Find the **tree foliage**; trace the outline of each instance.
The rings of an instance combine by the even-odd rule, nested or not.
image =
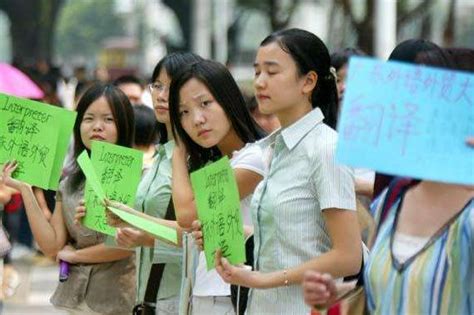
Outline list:
[[[120,17],[114,14],[114,0],[102,0],[98,1],[88,0],[82,0],[80,1],[68,1],[63,10],[58,22],[56,42],[57,44],[57,52],[60,56],[68,58],[74,56],[94,57],[101,47],[103,41],[106,37],[123,35],[124,32],[123,23]]]
[[[58,14],[63,4],[64,0],[0,0],[0,10],[4,11],[10,20],[10,28],[12,53],[14,61],[19,64],[31,64],[40,59],[50,61],[53,53],[53,36]]]

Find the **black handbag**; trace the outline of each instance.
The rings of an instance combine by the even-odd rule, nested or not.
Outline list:
[[[153,264],[150,273],[147,283],[144,299],[142,303],[135,305],[132,311],[132,315],[155,315],[156,305],[156,300],[163,274],[166,264],[162,263],[158,264]],[[169,220],[176,220],[173,202],[171,197],[164,219]]]

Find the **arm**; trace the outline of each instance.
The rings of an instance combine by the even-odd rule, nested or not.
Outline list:
[[[31,186],[25,183],[11,177],[17,166],[17,162],[7,162],[3,167],[2,180],[5,185],[20,191],[29,223],[34,237],[43,253],[48,256],[56,256],[57,252],[65,246],[67,239],[67,231],[64,222],[62,212],[62,203],[57,201],[54,213],[50,221],[48,221],[38,203],[36,199]]]
[[[173,174],[172,179],[172,196],[176,212],[177,221],[179,225],[186,230],[190,230],[193,222],[198,219],[196,207],[190,179],[186,164],[186,155],[181,148],[176,147],[173,154],[172,165],[172,170]],[[262,179],[262,175],[250,170],[240,168],[236,168],[234,171],[240,197],[241,200],[251,194]]]
[[[115,223],[110,225],[120,227],[117,230],[116,241],[119,246],[130,248],[139,246],[154,247],[155,238],[163,241],[169,243],[167,240],[159,238],[138,229],[119,219],[114,219]],[[136,210],[122,203],[107,200],[106,203],[109,205],[140,217],[152,222],[175,229],[177,231],[178,239],[178,247],[182,247],[182,234],[184,230],[180,227],[176,221],[168,220],[151,216]],[[110,217],[117,217],[107,209],[107,215],[109,223],[110,224]]]
[[[89,264],[96,263],[103,263],[116,261],[124,259],[134,254],[134,251],[125,250],[114,248],[107,247],[102,243],[100,244],[77,250],[70,246],[66,246],[60,251],[58,253],[57,258],[66,261],[72,264],[85,263]]]
[[[358,178],[356,178],[355,181],[355,190],[357,194],[359,194],[372,198],[373,192],[373,187],[374,183],[370,181]]]
[[[44,192],[41,188],[35,187],[33,187],[33,191],[36,199],[45,216],[48,220],[50,219],[52,215],[51,211],[48,207],[46,200],[44,196]]]
[[[230,265],[226,259],[221,257],[219,251],[216,255],[216,269],[221,276],[226,282],[254,288],[271,288],[293,284],[298,284],[302,282],[304,273],[309,270],[316,270],[322,273],[328,273],[336,277],[341,277],[356,274],[360,269],[362,257],[362,252],[360,235],[355,211],[350,211],[338,209],[326,209],[323,214],[332,244],[331,250],[302,264],[286,270],[282,270],[269,273],[261,273],[257,271],[249,271],[242,268]]]
[[[189,176],[187,165],[187,154],[185,149],[180,146],[176,146],[173,151],[172,164],[172,196],[176,214],[177,223],[184,229],[189,229],[193,221],[197,219],[197,212],[194,200],[194,196]]]
[[[305,273],[302,286],[305,303],[314,308],[319,309],[329,307],[334,304],[356,288],[356,282],[344,283],[336,283],[330,274],[322,274],[312,270]]]

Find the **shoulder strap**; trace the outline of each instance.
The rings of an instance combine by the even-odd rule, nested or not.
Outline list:
[[[145,303],[148,303],[153,305],[155,304],[165,266],[164,262],[159,264],[153,264],[150,273],[147,283],[147,287],[145,293],[144,299]],[[173,201],[171,197],[167,209],[164,219],[169,220],[176,220]]]
[[[387,190],[380,213],[378,222],[377,223],[376,231],[375,235],[377,235],[381,226],[387,217],[390,209],[404,191],[417,182],[415,180],[408,178],[394,178],[390,184]]]

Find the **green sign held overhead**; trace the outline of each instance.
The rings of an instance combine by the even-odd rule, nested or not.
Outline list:
[[[104,197],[133,207],[135,202],[136,193],[139,182],[141,178],[143,155],[140,151],[104,142],[96,141],[92,141],[91,150],[91,158],[90,163],[84,163],[87,159],[82,156],[87,152],[82,153],[78,162],[87,178],[84,196],[87,211],[83,221],[84,226],[108,235],[115,235],[115,228],[108,225],[105,212],[105,207],[103,203]]]
[[[0,166],[8,160],[17,160],[18,167],[13,177],[37,187],[54,190],[58,188],[60,175],[76,116],[75,112],[38,102],[20,98],[0,93]]]
[[[222,255],[228,259],[231,264],[237,264],[245,262],[246,258],[245,254],[244,237],[239,193],[233,170],[230,165],[228,157],[225,157],[220,160],[191,173],[191,181],[198,213],[198,217],[201,222],[204,241],[204,248],[208,270],[215,267],[214,257],[217,249],[222,250]]]

